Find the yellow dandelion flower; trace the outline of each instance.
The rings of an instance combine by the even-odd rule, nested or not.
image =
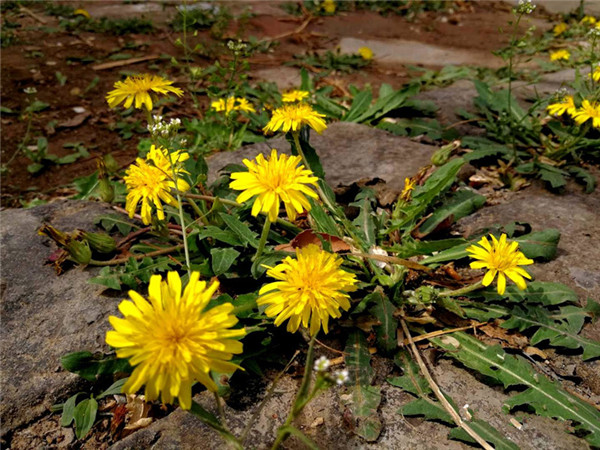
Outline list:
[[[210,375],[210,371],[232,372],[240,367],[230,362],[232,355],[242,353],[243,345],[237,340],[245,335],[245,329],[231,329],[239,321],[232,313],[234,306],[230,303],[225,303],[205,311],[206,306],[219,286],[219,282],[213,282],[209,287],[205,281],[199,281],[199,273],[193,271],[182,295],[182,282],[177,272],[169,272],[166,281],[162,281],[160,275],[153,275],[150,280],[147,299],[134,291],[129,291],[130,300],[124,300],[118,305],[123,317],[110,316],[109,321],[114,329],[106,333],[106,342],[116,349],[117,358],[127,358],[135,369],[121,391],[134,395],[144,384],[146,400],[155,400],[160,396],[163,403],[172,403],[176,397],[183,409],[190,409],[192,403],[191,396],[192,385],[198,381],[211,391],[216,391],[217,387]]]
[[[597,66],[596,66],[592,73],[588,74],[588,77],[593,79],[596,82],[600,82],[600,65],[599,65]]]
[[[285,206],[286,212],[290,220],[295,220],[297,213],[301,213],[305,210],[310,211],[311,207],[307,197],[319,198],[309,185],[316,185],[318,178],[314,176],[312,171],[301,166],[301,156],[289,156],[284,154],[278,155],[277,150],[273,149],[269,159],[265,159],[262,153],[257,156],[255,161],[243,160],[244,165],[248,166],[248,172],[237,172],[231,174],[232,181],[230,187],[236,190],[243,190],[235,200],[241,204],[256,196],[252,209],[252,215],[257,216],[261,211],[268,215],[270,222],[276,222],[282,200]]]
[[[324,0],[322,6],[323,9],[326,13],[331,14],[335,13],[336,9],[336,6],[334,0]]]
[[[580,125],[591,119],[592,121],[592,126],[595,128],[600,128],[600,104],[592,103],[588,100],[583,100],[581,108],[579,109],[572,115],[576,123]]]
[[[243,98],[236,98],[238,104],[235,107],[236,110],[238,110],[246,112],[256,112],[256,111],[252,105],[247,99]]]
[[[498,241],[495,236],[491,235],[492,243],[490,243],[486,237],[482,237],[480,241],[475,245],[471,245],[466,249],[471,258],[479,260],[471,263],[469,267],[476,269],[487,268],[488,270],[482,281],[483,286],[489,286],[498,274],[498,279],[497,290],[500,295],[504,294],[506,286],[506,277],[510,278],[516,284],[518,288],[522,290],[526,288],[526,283],[524,278],[531,279],[529,273],[519,266],[533,264],[533,260],[526,258],[524,254],[518,250],[518,241],[508,242],[506,234],[502,234]]]
[[[372,50],[368,47],[360,47],[358,50],[358,54],[365,60],[370,61],[368,60],[372,60],[374,55]]]
[[[153,96],[152,92],[160,94],[167,94],[170,92],[178,96],[182,96],[184,92],[180,89],[172,86],[173,82],[156,75],[142,74],[143,75],[129,76],[123,81],[117,81],[114,85],[114,90],[109,92],[106,97],[108,104],[112,109],[124,101],[124,108],[129,108],[134,104],[135,108],[142,109],[142,105],[151,112],[153,105]]]
[[[405,185],[400,197],[401,197],[401,199],[405,201],[409,201],[411,197],[411,194],[414,189],[416,184],[416,180],[412,180],[411,178],[406,177],[405,180]]]
[[[562,60],[567,60],[567,62],[570,58],[570,54],[569,51],[564,49],[561,49],[556,51],[550,52],[550,59],[551,61]]]
[[[587,15],[585,16],[584,16],[580,23],[588,25],[592,25],[596,24],[597,21],[595,17]]]
[[[553,30],[554,36],[558,36],[565,32],[568,28],[568,26],[566,23],[562,22],[554,26]]]
[[[272,117],[263,130],[265,132],[275,132],[280,129],[284,132],[292,131],[295,132],[299,131],[304,125],[308,125],[320,134],[328,127],[323,119],[325,115],[316,112],[310,105],[303,103],[297,104],[288,104],[276,109],[273,113]]]
[[[126,209],[129,213],[131,219],[134,215],[138,204],[141,199],[141,215],[143,223],[147,225],[151,223],[152,204],[156,207],[158,220],[164,220],[165,217],[162,202],[175,206],[178,204],[176,200],[170,193],[173,183],[171,179],[164,171],[159,168],[149,164],[141,158],[137,158],[136,163],[131,165],[127,170],[124,179],[128,192],[126,199]]]
[[[555,115],[560,116],[566,113],[573,116],[577,109],[575,105],[573,97],[569,95],[565,97],[559,102],[547,105],[547,109],[551,115]]]
[[[80,15],[88,19],[92,18],[91,17],[88,11],[84,9],[80,8],[73,11],[73,15],[78,16],[76,15]]]
[[[255,112],[254,107],[244,98],[227,97],[229,98],[225,99],[220,99],[211,103],[211,107],[218,112],[225,112],[225,115],[229,115],[232,111],[239,110],[247,112]]]
[[[341,317],[340,308],[347,311],[350,307],[349,296],[347,292],[355,291],[357,281],[354,275],[341,269],[342,260],[338,255],[326,252],[316,245],[312,244],[297,250],[296,259],[287,256],[280,265],[268,269],[267,275],[278,280],[262,287],[259,292],[258,305],[269,305],[264,312],[269,317],[277,316],[273,324],[277,326],[289,319],[287,331],[296,333],[301,323],[304,328],[310,328],[311,335],[315,335],[322,328],[328,334],[328,322],[330,317],[337,318]]]
[[[310,94],[308,91],[300,90],[289,90],[291,91],[284,92],[282,95],[282,102],[287,103],[294,103],[302,101],[307,98],[308,98]]]
[[[148,153],[146,159],[147,162],[151,162],[164,173],[169,180],[169,186],[175,188],[175,184],[173,181],[173,171],[172,164],[174,167],[175,174],[177,177],[177,190],[182,191],[187,191],[191,186],[182,178],[179,177],[184,174],[189,174],[189,172],[182,167],[182,164],[189,159],[189,154],[181,150],[174,151],[169,153],[166,149],[152,145]]]

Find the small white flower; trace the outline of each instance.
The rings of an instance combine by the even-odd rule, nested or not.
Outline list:
[[[28,87],[24,89],[23,92],[27,94],[33,94],[37,93],[37,89],[34,87]]]
[[[330,362],[328,358],[324,356],[322,356],[316,360],[314,364],[314,370],[318,372],[323,372],[327,371],[330,366]]]
[[[519,0],[518,6],[516,10],[517,13],[522,14],[530,14],[535,10],[536,6],[537,5],[533,4],[531,0]]]
[[[343,385],[349,381],[349,375],[348,370],[341,370],[336,372],[335,371],[334,378],[335,382],[339,385]]]

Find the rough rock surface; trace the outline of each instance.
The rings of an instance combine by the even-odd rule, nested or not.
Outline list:
[[[390,65],[407,64],[437,67],[448,65],[469,65],[496,68],[501,67],[503,62],[500,58],[488,52],[456,48],[442,47],[421,42],[398,39],[383,40],[365,39],[359,39],[351,37],[346,37],[341,39],[339,46],[341,53],[356,54],[361,47],[369,47],[373,52],[375,61],[382,64]]]
[[[404,186],[404,178],[414,175],[420,168],[430,163],[430,159],[437,147],[422,144],[405,137],[399,137],[385,131],[359,124],[344,122],[337,122],[328,126],[321,136],[312,132],[310,143],[317,150],[326,173],[326,178],[332,187],[343,185],[347,186],[362,179],[380,178],[386,181],[388,189],[401,192]],[[218,170],[229,164],[241,164],[244,158],[252,159],[260,153],[270,154],[271,148],[290,154],[290,146],[282,136],[265,142],[243,147],[236,151],[216,154],[208,158],[209,171],[209,182],[216,178]]]
[[[52,267],[42,265],[55,248],[48,238],[37,235],[37,229],[45,221],[60,229],[71,230],[75,228],[93,229],[93,219],[98,215],[106,212],[106,208],[97,203],[66,201],[57,201],[37,208],[5,210],[0,213],[2,253],[2,289],[1,304],[2,326],[0,332],[0,371],[2,382],[2,400],[0,404],[3,437],[17,428],[26,424],[48,411],[49,407],[68,394],[79,377],[60,370],[60,357],[66,353],[85,349],[96,351],[104,347],[103,334],[108,327],[107,314],[117,312],[115,299],[99,295],[103,287],[87,283],[92,271],[71,270],[57,277]]]
[[[382,402],[379,411],[380,418],[385,425],[377,442],[368,443],[355,435],[344,417],[345,408],[340,400],[345,394],[345,388],[334,388],[323,393],[309,404],[294,424],[323,449],[343,450],[352,449],[407,449],[422,450],[445,449],[467,449],[471,447],[459,442],[446,439],[449,429],[443,425],[418,418],[404,417],[396,411],[414,398],[384,382],[382,388]],[[482,384],[472,375],[448,361],[443,360],[436,365],[433,372],[441,387],[453,397],[460,406],[468,403],[478,417],[487,421],[523,449],[554,449],[566,450],[582,447],[580,439],[566,433],[566,424],[553,421],[549,419],[522,413],[518,417],[524,426],[520,431],[510,424],[511,415],[503,414],[502,407],[508,396],[499,390]],[[150,447],[160,449],[190,449],[199,448],[214,450],[224,448],[219,436],[190,414],[179,409],[166,418],[112,445],[111,450],[127,450]],[[253,428],[246,441],[247,448],[268,449],[272,445],[277,427],[284,422],[299,385],[300,380],[284,377],[258,417]],[[225,408],[232,432],[238,436],[254,410],[241,411]],[[216,414],[213,396],[205,392],[195,397],[205,408]],[[285,444],[286,449],[305,449],[304,444],[291,437]]]

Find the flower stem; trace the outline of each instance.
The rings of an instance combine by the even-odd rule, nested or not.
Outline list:
[[[307,397],[310,384],[313,367],[314,353],[314,345],[317,334],[316,332],[311,338],[307,352],[304,375],[294,403],[284,424],[280,428],[279,426],[277,437],[271,449],[271,450],[275,450],[289,437],[291,424],[306,404],[306,397]]]
[[[271,222],[268,216],[267,216],[264,223],[263,228],[260,239],[257,249],[256,253],[252,259],[252,261],[256,261],[261,255],[265,247],[265,246],[268,236],[270,230]]]
[[[453,290],[446,290],[438,293],[438,296],[452,297],[464,295],[465,294],[476,290],[482,287],[482,282],[481,280],[476,283],[464,287],[459,289]]]

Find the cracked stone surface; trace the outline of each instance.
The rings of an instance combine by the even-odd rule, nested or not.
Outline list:
[[[430,159],[437,147],[419,143],[405,137],[399,137],[385,131],[358,124],[346,122],[337,122],[329,125],[322,135],[311,133],[310,143],[318,152],[326,174],[326,179],[332,187],[347,186],[362,179],[380,178],[387,182],[387,188],[399,193],[404,188],[404,178],[414,175],[420,168],[430,163]],[[211,156],[207,159],[209,166],[209,182],[214,181],[219,170],[229,164],[241,164],[244,158],[252,159],[260,153],[270,154],[271,148],[289,154],[290,146],[282,136],[264,142],[243,147],[236,151],[219,153]]]
[[[44,221],[60,229],[69,230],[76,228],[93,229],[93,219],[98,215],[107,212],[107,208],[97,203],[69,201],[58,201],[31,209],[11,209],[0,212],[2,252],[2,289],[1,304],[2,326],[0,330],[0,371],[2,382],[2,399],[0,403],[0,415],[2,423],[2,436],[48,412],[50,406],[69,393],[80,377],[60,370],[60,357],[69,352],[83,350],[97,351],[105,347],[103,335],[108,326],[107,315],[116,312],[116,300],[99,294],[104,288],[86,282],[94,271],[74,269],[57,277],[52,267],[42,265],[55,248],[47,237],[37,236],[37,230]]]

